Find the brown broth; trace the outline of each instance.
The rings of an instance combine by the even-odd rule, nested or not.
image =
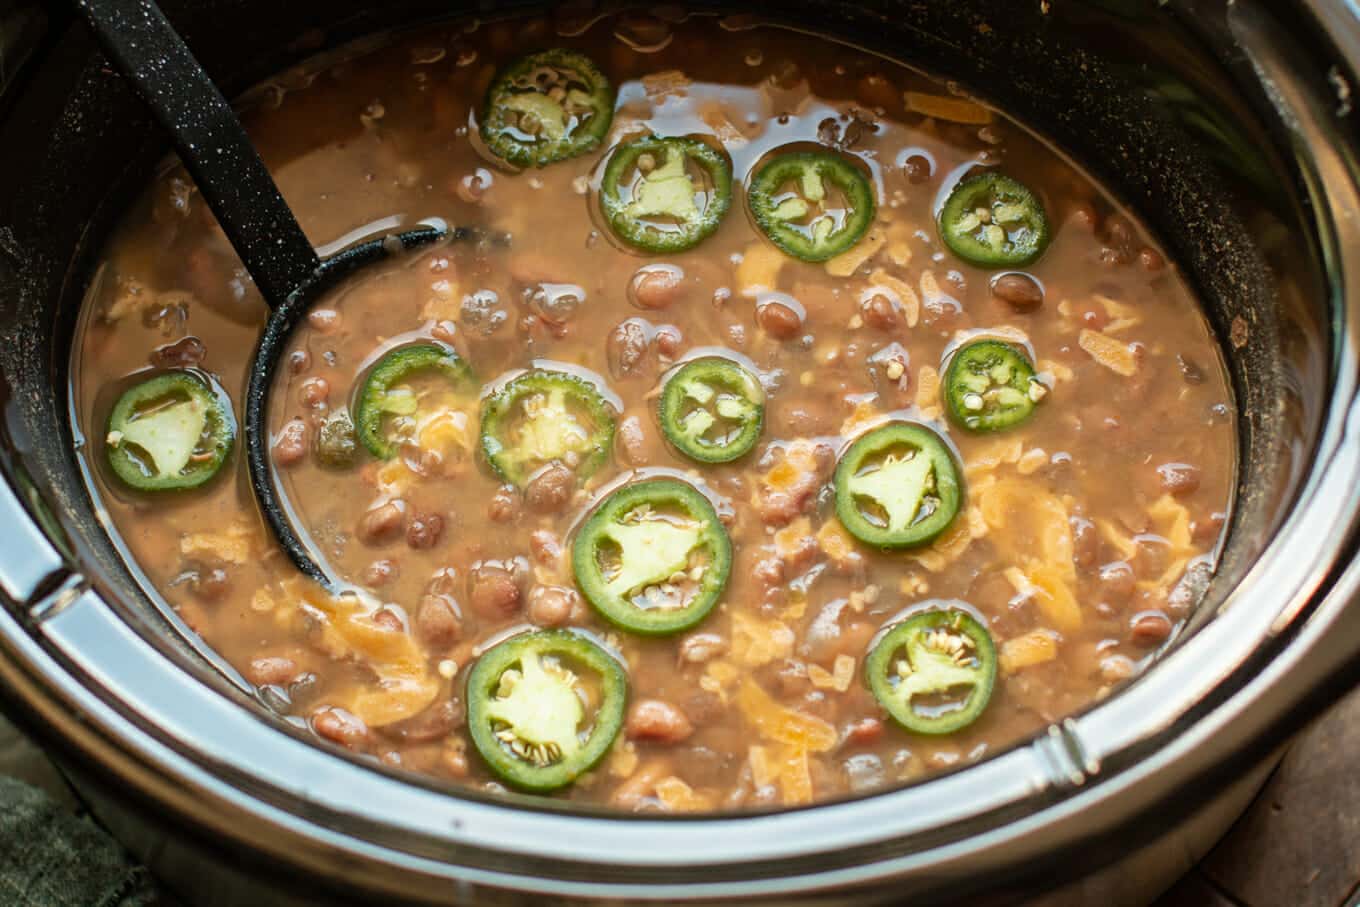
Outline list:
[[[224,477],[200,492],[151,498],[126,491],[101,463],[105,421],[117,392],[152,364],[200,364],[238,401],[265,309],[205,205],[177,166],[160,176],[110,241],[73,356],[77,420],[91,444],[97,497],[149,585],[241,672],[323,736],[394,766],[498,790],[463,730],[463,679],[479,652],[517,626],[563,622],[598,634],[627,661],[631,701],[658,700],[671,708],[633,717],[604,763],[561,796],[628,809],[710,809],[791,804],[883,789],[982,758],[1103,697],[1140,670],[1193,604],[1177,587],[1188,565],[1212,562],[1232,492],[1235,444],[1230,395],[1214,341],[1187,284],[1141,227],[1066,159],[1017,124],[908,69],[821,39],[769,28],[730,31],[708,17],[661,29],[671,39],[657,52],[635,51],[606,19],[578,36],[555,35],[552,21],[529,20],[407,34],[369,55],[279,79],[247,116],[252,136],[310,237],[329,244],[373,227],[432,216],[510,236],[508,243],[445,245],[368,272],[330,299],[292,341],[296,360],[275,385],[271,429],[302,420],[309,450],[280,472],[292,503],[335,571],[381,601],[381,613],[304,590],[258,519],[238,452]],[[843,277],[781,255],[757,234],[739,188],[722,227],[696,249],[662,258],[629,252],[613,241],[593,198],[603,151],[516,175],[485,157],[467,127],[495,68],[531,48],[556,44],[590,53],[619,89],[611,142],[636,131],[717,136],[732,157],[738,183],[771,150],[795,143],[840,143],[872,173],[880,203],[873,256]],[[545,359],[596,377],[617,404],[619,432],[611,461],[547,513],[506,491],[470,449],[436,463],[361,459],[352,470],[324,469],[309,451],[325,413],[347,406],[364,370],[389,347],[430,336],[452,343],[486,384]],[[722,501],[735,551],[732,577],[719,607],[697,630],[650,641],[610,629],[578,596],[562,550],[591,503],[636,473],[678,473]],[[837,536],[826,471],[849,438],[891,414],[927,422],[950,439],[964,467],[968,495],[953,528],[928,548],[885,555]],[[944,739],[913,736],[892,725],[861,680],[866,645],[896,614],[930,600],[963,600],[987,621],[1003,659],[995,693],[980,721]],[[1023,311],[993,295],[987,272],[962,264],[939,243],[933,215],[953,180],[976,163],[998,163],[1043,198],[1055,235],[1046,255],[1027,271],[1045,288],[1042,305]],[[655,418],[655,389],[668,366],[710,347],[744,359],[768,385],[765,429],[754,453],[730,465],[697,467],[664,443]],[[935,384],[945,354],[973,335],[997,335],[1027,344],[1052,391],[1024,426],[996,435],[969,435],[944,421]],[[830,748],[762,738],[751,717],[763,697],[832,731]],[[630,290],[639,270],[666,267],[683,278],[665,299]],[[1104,333],[1132,364],[1120,375],[1083,348],[1082,332]],[[904,90],[944,100],[955,122],[904,107]],[[761,489],[780,472],[793,481],[784,507]],[[462,399],[469,432],[476,432],[476,390]],[[775,267],[773,290],[749,290]]]

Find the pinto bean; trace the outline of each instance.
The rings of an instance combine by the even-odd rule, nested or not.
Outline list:
[[[636,416],[629,416],[619,423],[616,434],[616,442],[622,460],[629,465],[634,466],[643,465],[646,461],[646,436],[641,420]]]
[[[387,632],[398,633],[404,633],[406,628],[401,616],[393,610],[387,607],[383,607],[372,613],[372,618],[373,623]]]
[[[405,524],[406,506],[403,500],[395,499],[370,509],[361,517],[356,532],[363,544],[373,546],[380,545],[395,539],[402,531]]]
[[[305,458],[307,451],[307,425],[303,420],[294,418],[285,423],[276,437],[272,450],[273,461],[276,465],[285,468],[294,466]]]
[[[1078,567],[1087,568],[1094,566],[1099,555],[1100,542],[1095,524],[1085,518],[1073,516],[1069,520],[1073,541],[1073,559]]]
[[[627,739],[666,744],[674,744],[682,742],[693,734],[694,728],[688,717],[676,707],[664,701],[656,699],[644,699],[633,704],[629,711],[626,724]]]
[[[210,603],[221,602],[230,590],[230,576],[227,570],[221,567],[213,567],[195,571],[189,582],[189,589],[197,599]]]
[[[755,316],[758,326],[773,337],[780,340],[788,340],[794,338],[801,332],[803,325],[803,317],[790,306],[775,300],[767,300],[757,305]]]
[[[659,356],[666,360],[673,360],[679,353],[683,346],[683,337],[679,329],[672,325],[663,325],[656,329],[653,343]]]
[[[930,160],[923,155],[914,154],[907,157],[903,164],[903,171],[909,183],[913,185],[919,185],[929,181],[933,174],[933,168]]]
[[[1104,601],[1110,604],[1120,605],[1129,601],[1136,587],[1136,577],[1131,566],[1122,560],[1101,566],[1099,577],[1101,591]]]
[[[861,302],[861,315],[866,325],[877,330],[887,333],[896,331],[903,325],[904,321],[900,305],[896,304],[893,299],[882,293],[876,293]]]
[[[462,635],[463,621],[458,603],[451,595],[427,592],[421,599],[415,615],[415,634],[418,640],[431,650],[445,651],[458,642]]]
[[[331,333],[338,328],[341,320],[340,312],[333,308],[323,307],[315,309],[308,313],[307,318],[310,327],[320,333],[325,334]]]
[[[856,98],[862,103],[872,108],[894,109],[901,107],[902,97],[896,85],[881,73],[871,72],[861,77],[856,84]]]
[[[627,377],[638,369],[646,355],[650,342],[649,331],[642,319],[630,318],[620,323],[611,331],[606,343],[606,350],[611,372],[617,378]]]
[[[551,585],[537,585],[529,592],[527,613],[530,621],[539,627],[558,627],[569,623],[573,611],[579,600],[579,595],[574,589]]]
[[[883,735],[885,730],[883,722],[879,719],[874,717],[865,717],[848,724],[843,731],[843,737],[847,744],[855,746],[867,746],[876,743]]]
[[[469,600],[473,611],[486,619],[499,620],[511,617],[519,610],[523,596],[522,582],[518,574],[522,572],[514,562],[480,561],[471,568]]]
[[[326,405],[330,391],[330,384],[325,378],[313,377],[302,382],[299,391],[299,399],[303,405],[314,409],[318,409]]]
[[[530,553],[535,563],[545,567],[554,567],[559,564],[563,551],[561,542],[557,535],[549,530],[539,529],[530,534]]]
[[[1150,648],[1165,641],[1171,634],[1173,627],[1172,621],[1166,614],[1159,610],[1143,611],[1135,616],[1130,623],[1129,640],[1137,645]]]
[[[637,306],[645,309],[658,310],[666,308],[679,300],[684,294],[683,284],[684,272],[678,267],[667,265],[647,265],[635,272],[630,284],[630,297]]]
[[[502,485],[492,496],[488,504],[488,517],[491,521],[499,523],[512,522],[520,516],[520,502],[514,486],[508,485]]]
[[[1162,489],[1172,495],[1179,496],[1191,494],[1199,488],[1201,481],[1200,469],[1190,464],[1175,462],[1161,464],[1157,469]]]
[[[383,736],[396,739],[406,743],[428,743],[445,738],[464,720],[465,711],[461,701],[457,699],[447,699],[432,705],[411,718],[380,728],[379,731]]]
[[[689,635],[682,640],[679,647],[679,654],[682,661],[693,664],[703,663],[721,655],[727,650],[728,646],[726,640],[718,634],[709,632],[698,632]]]
[[[153,365],[164,368],[180,368],[198,366],[206,356],[206,346],[197,336],[188,335],[172,343],[157,347],[150,357]]]
[[[366,743],[369,737],[369,729],[361,719],[349,712],[335,707],[324,707],[311,715],[311,726],[314,732],[323,738],[351,749],[355,749]]]
[[[421,513],[417,512],[412,518],[406,529],[407,544],[413,549],[420,550],[426,550],[435,546],[441,538],[445,525],[445,520],[442,515],[431,513]]]
[[[362,573],[362,578],[366,586],[378,587],[386,584],[396,578],[399,574],[398,564],[390,559],[380,559],[367,564]]]
[[[571,469],[559,462],[553,462],[537,472],[530,480],[525,489],[525,502],[530,509],[539,513],[553,513],[560,512],[570,500],[574,490],[575,475]]]
[[[290,658],[278,656],[255,658],[250,662],[246,672],[247,678],[254,684],[258,686],[274,685],[282,686],[291,682],[298,673],[298,668],[295,662]]]
[[[299,375],[305,373],[311,366],[312,362],[312,358],[309,352],[303,349],[297,349],[289,353],[288,360],[288,370],[291,375]]]
[[[1193,538],[1197,543],[1208,544],[1216,540],[1226,521],[1226,513],[1220,512],[1209,513],[1205,518],[1192,521],[1190,529]]]
[[[1044,301],[1044,290],[1035,279],[1024,273],[1014,272],[1000,275],[990,284],[993,295],[1009,305],[1015,310],[1024,312],[1036,310]]]

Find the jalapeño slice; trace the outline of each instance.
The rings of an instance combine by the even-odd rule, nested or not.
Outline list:
[[[236,421],[227,395],[207,378],[191,371],[173,371],[158,375],[135,385],[122,394],[110,414],[105,442],[108,461],[117,477],[131,488],[143,491],[188,490],[205,484],[219,472],[233,448],[236,435]]]
[[[946,405],[952,419],[966,429],[976,432],[1000,431],[1017,425],[1029,418],[1047,390],[1039,381],[1026,355],[1016,346],[997,340],[982,340],[964,346],[954,354],[945,373],[943,391]]]
[[[613,441],[615,421],[607,402],[589,381],[567,373],[537,369],[518,376],[484,401],[481,424],[481,447],[490,465],[500,477],[522,488],[540,468],[558,461],[572,470],[578,478],[586,478],[606,460]]]
[[[469,733],[478,752],[497,776],[516,788],[533,792],[548,792],[570,784],[596,764],[607,753],[622,726],[627,696],[627,683],[622,666],[615,657],[583,635],[563,630],[546,630],[514,636],[483,653],[469,672],[466,695]]]
[[[964,610],[949,607],[917,613],[887,630],[865,660],[866,677],[872,694],[897,723],[910,732],[928,735],[951,734],[973,723],[987,706],[995,681],[997,658],[992,638],[984,626]]]
[[[869,180],[856,166],[834,153],[819,151],[782,153],[765,163],[752,179],[748,194],[751,210],[758,227],[777,246],[787,254],[808,262],[820,262],[838,255],[855,245],[873,222],[875,211],[874,190]]]
[[[837,465],[834,481],[837,516],[846,530],[865,543],[887,549],[911,548],[927,544],[943,532],[957,516],[962,496],[960,476],[952,455],[940,437],[925,426],[907,422],[893,422],[868,432],[849,447]]]
[[[540,167],[586,153],[598,146],[607,133],[613,117],[614,91],[608,80],[588,57],[576,52],[558,48],[532,54],[510,64],[499,72],[488,88],[480,126],[481,138],[492,153],[517,167]]]
[[[659,405],[659,418],[664,435],[683,454],[701,463],[726,463],[741,457],[753,448],[761,433],[764,409],[764,392],[759,380],[746,369],[731,360],[711,357],[690,361],[671,375],[664,386]]]
[[[689,485],[675,479],[652,479],[620,488],[607,497],[579,529],[573,544],[572,559],[576,580],[587,600],[607,619],[624,630],[647,635],[666,635],[689,629],[707,617],[725,589],[731,568],[732,550],[729,538],[708,498]]]
[[[419,343],[394,349],[381,358],[370,370],[359,391],[355,404],[355,427],[359,440],[368,451],[380,459],[389,459],[398,452],[398,439],[414,430],[420,407],[419,393],[408,382],[420,373],[433,373],[443,376],[456,389],[465,389],[471,385],[471,372],[466,363],[450,348],[432,343]]]
[[[689,250],[714,232],[730,207],[732,188],[732,169],[726,156],[703,141],[690,138],[645,137],[625,144],[614,150],[602,178],[600,196],[604,215],[614,233],[624,242],[645,252],[668,253]]]
[[[1023,267],[1040,258],[1050,239],[1050,230],[1044,209],[1038,198],[1023,184],[1000,173],[983,173],[962,180],[949,195],[938,217],[938,229],[945,244],[964,261],[981,268],[993,269]]]

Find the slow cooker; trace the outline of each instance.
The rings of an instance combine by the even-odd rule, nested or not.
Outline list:
[[[1240,466],[1229,540],[1195,617],[1145,674],[1114,696],[983,762],[899,791],[789,811],[691,818],[634,817],[443,789],[307,739],[257,699],[252,688],[141,587],[104,530],[77,463],[67,372],[77,312],[104,235],[166,152],[167,143],[64,3],[0,2],[0,471],[0,689],[5,709],[48,746],[97,815],[175,891],[195,903],[540,903],[550,902],[987,903],[1143,903],[1205,851],[1255,791],[1283,740],[1360,677],[1360,567],[1350,565],[1359,508],[1360,136],[1357,131],[1360,13],[1351,0],[801,0],[746,5],[740,12],[836,38],[953,80],[1011,112],[1072,155],[1153,227],[1198,289],[1224,348],[1239,410]],[[229,96],[300,60],[434,19],[486,19],[534,8],[522,2],[176,0],[162,7]]]

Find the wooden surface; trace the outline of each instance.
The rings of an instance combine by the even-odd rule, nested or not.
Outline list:
[[[1156,907],[1351,907],[1360,901],[1360,757],[1360,690],[1346,698],[1296,740],[1254,804],[1207,858],[1157,903]]]

